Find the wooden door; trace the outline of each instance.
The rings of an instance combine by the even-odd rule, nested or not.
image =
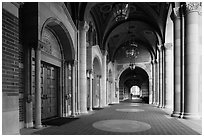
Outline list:
[[[58,88],[57,77],[58,71],[57,73],[57,68],[47,64],[42,64],[41,67],[41,97],[42,105],[41,103],[42,119],[44,119],[49,118],[57,116],[57,92]]]

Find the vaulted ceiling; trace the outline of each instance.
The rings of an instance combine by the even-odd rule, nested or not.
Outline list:
[[[94,22],[96,28],[99,41],[99,45],[101,49],[107,49],[109,54],[109,60],[115,60],[117,56],[120,52],[120,50],[124,50],[124,46],[128,41],[132,40],[136,41],[139,45],[144,47],[149,53],[151,57],[156,56],[156,51],[157,45],[165,41],[164,35],[165,33],[166,20],[170,2],[129,2],[130,13],[128,19],[120,21],[116,21],[113,14],[114,8],[117,3],[113,2],[91,2],[85,3],[87,2],[75,3],[75,2],[70,4],[72,15],[75,15],[75,19],[82,20],[86,20],[91,17]]]
[[[170,4],[169,2],[132,2],[128,3],[130,10],[128,18],[126,20],[116,21],[114,14],[114,8],[117,3],[113,2],[90,2],[86,3],[71,3],[72,13],[74,10],[75,19],[82,20],[90,20],[94,22],[97,33],[100,49],[107,49],[108,53],[108,57],[109,61],[116,61],[122,64],[124,63],[128,63],[129,59],[127,57],[125,52],[128,47],[130,41],[134,41],[137,43],[138,47],[139,54],[137,59],[137,63],[144,62],[149,62],[153,58],[157,58],[157,45],[161,44],[165,42],[165,32],[167,16]],[[128,69],[124,71],[122,77],[121,75],[121,79],[127,86],[140,85],[148,77],[143,70],[137,68],[135,71]],[[75,8],[78,7],[78,9]]]
[[[115,3],[97,3],[90,9],[90,13],[92,17],[96,23],[98,32],[101,42],[101,48],[107,48],[109,52],[110,58],[112,60],[114,60],[116,55],[121,48],[127,42],[131,40],[137,41],[140,45],[145,47],[149,51],[151,55],[156,55],[156,46],[159,42],[164,40],[165,27],[166,23],[166,18],[168,11],[169,3],[158,3],[154,2],[148,3],[144,3],[140,2],[138,3],[128,3],[130,10],[129,16],[127,20],[120,21],[116,21],[113,15],[114,5]]]

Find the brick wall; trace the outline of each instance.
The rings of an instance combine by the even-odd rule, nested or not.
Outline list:
[[[19,95],[21,92],[23,96],[23,75],[22,71],[23,71],[22,67],[23,61],[23,51],[22,46],[19,42],[19,19],[15,16],[8,12],[4,9],[2,9],[2,92],[8,94]],[[23,121],[23,100],[20,96],[19,103],[20,122],[21,121]]]

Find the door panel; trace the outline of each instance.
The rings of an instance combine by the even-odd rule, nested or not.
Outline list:
[[[42,80],[41,85],[41,89],[42,107],[42,119],[44,119],[57,116],[57,91],[58,87],[57,80],[57,68],[49,65],[47,64],[42,64],[41,69],[42,67],[41,80]]]

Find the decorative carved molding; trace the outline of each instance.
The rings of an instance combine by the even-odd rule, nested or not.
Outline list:
[[[165,43],[164,46],[166,50],[171,50],[173,46],[173,44],[171,43]]]
[[[162,44],[158,45],[157,46],[160,52],[161,51],[164,49],[164,45]]]
[[[69,60],[71,61],[66,61],[72,66],[76,66],[78,62],[77,60]]]
[[[89,26],[87,22],[85,21],[80,21],[79,24],[79,29],[82,30],[83,30],[87,32],[89,30]]]
[[[152,61],[151,59],[151,61],[152,66],[155,62],[154,58]]]
[[[159,61],[159,59],[156,59],[154,60],[155,62],[156,65]]]
[[[88,70],[89,74],[93,74],[93,69],[88,69],[87,72]]]
[[[40,40],[38,40],[38,44],[37,49],[39,50],[43,49],[43,48],[45,44],[45,43]]]
[[[173,22],[176,18],[177,19],[181,17],[181,14],[180,7],[175,7],[175,9],[174,7],[170,16]]]
[[[190,13],[191,12],[198,12],[200,14],[202,11],[202,3],[200,2],[186,2],[186,6],[185,4],[186,8],[186,14]]]

